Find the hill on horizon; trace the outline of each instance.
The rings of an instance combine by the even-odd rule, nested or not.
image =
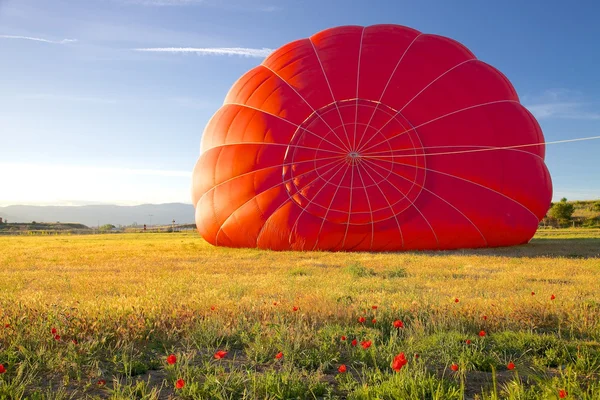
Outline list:
[[[0,217],[9,222],[58,222],[80,223],[92,227],[105,224],[122,225],[142,224],[153,225],[168,225],[174,220],[179,224],[194,223],[194,209],[191,204],[177,203],[167,203],[163,204],[148,204],[132,206],[104,205],[62,206],[49,206],[15,205],[0,207]]]

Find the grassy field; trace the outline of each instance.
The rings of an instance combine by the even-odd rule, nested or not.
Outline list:
[[[345,399],[555,399],[600,399],[600,230],[544,230],[529,245],[512,248],[439,252],[370,254],[274,252],[213,248],[193,233],[0,237],[0,399],[78,399],[82,398],[141,399]],[[214,358],[218,351],[228,352],[222,359]],[[166,361],[175,354],[175,364]]]

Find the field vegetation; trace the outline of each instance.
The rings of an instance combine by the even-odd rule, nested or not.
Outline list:
[[[0,399],[405,399],[600,399],[600,229],[542,230],[529,245],[510,248],[437,252],[375,253],[276,252],[211,247],[194,233],[177,233],[51,236],[0,236]]]

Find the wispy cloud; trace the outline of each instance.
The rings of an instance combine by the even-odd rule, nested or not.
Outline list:
[[[45,100],[56,101],[79,102],[93,103],[106,104],[115,104],[118,102],[116,99],[104,97],[92,96],[86,96],[67,94],[41,93],[34,93],[30,94],[22,94],[18,96],[19,99],[28,100]]]
[[[586,101],[579,92],[563,89],[553,89],[545,91],[542,95],[531,97],[524,97],[523,101],[526,107],[539,119],[551,119],[549,118],[562,119],[593,120],[600,120],[600,107],[592,102]]]
[[[222,47],[216,48],[203,48],[181,47],[169,47],[165,48],[137,48],[133,51],[144,52],[167,53],[179,54],[178,53],[188,54],[190,53],[200,55],[236,55],[241,56],[262,58],[266,57],[273,52],[273,49],[265,48],[260,49],[252,48],[241,48],[237,47],[233,48]]]
[[[42,38],[25,36],[13,35],[0,35],[0,38],[5,39],[24,40],[40,42],[54,44],[66,44],[70,43],[77,42],[77,39],[63,39],[59,41]]]

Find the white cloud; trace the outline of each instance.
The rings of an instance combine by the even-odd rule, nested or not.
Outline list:
[[[0,35],[0,38],[5,39],[27,40],[53,44],[66,44],[70,43],[77,42],[77,39],[63,39],[59,41],[51,40],[42,38],[25,36],[13,35]]]
[[[600,107],[591,102],[585,100],[579,92],[562,89],[554,89],[546,91],[538,96],[530,97],[524,96],[523,101],[524,105],[539,119],[548,119],[552,118],[561,119],[592,120],[600,120],[600,111]]]
[[[226,47],[210,48],[174,47],[168,47],[166,48],[140,48],[134,49],[134,51],[143,52],[170,53],[177,54],[179,53],[186,54],[190,53],[200,55],[237,55],[241,56],[262,58],[266,57],[274,51],[268,48],[257,49],[253,48],[238,48],[240,47],[231,48]]]

